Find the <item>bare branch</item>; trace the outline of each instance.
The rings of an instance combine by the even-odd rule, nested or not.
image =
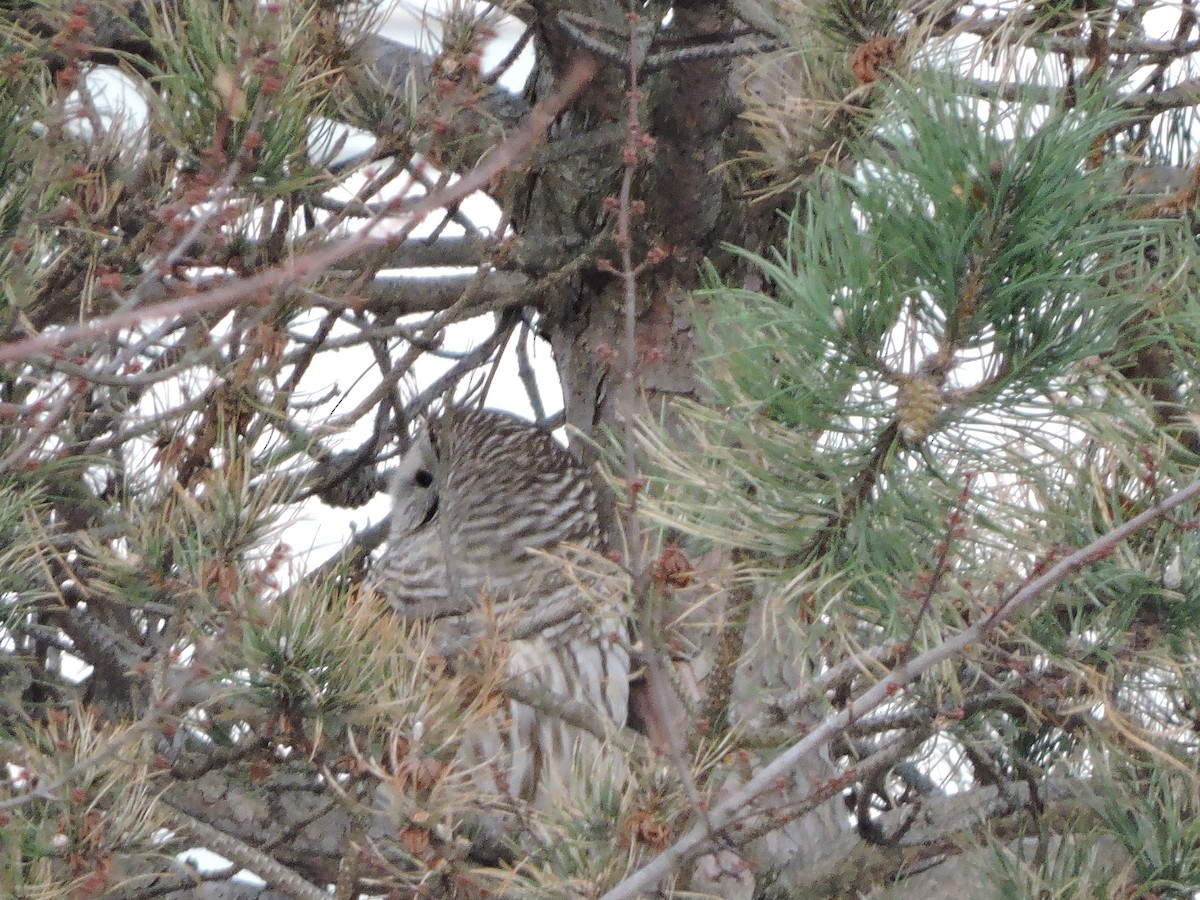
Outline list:
[[[167,797],[160,801],[170,809],[170,815],[177,827],[214,852],[253,872],[264,880],[297,900],[328,900],[329,896],[326,891],[301,878],[298,874],[266,854],[251,847],[243,842],[173,806]]]

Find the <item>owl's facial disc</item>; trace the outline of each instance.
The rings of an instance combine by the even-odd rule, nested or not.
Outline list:
[[[392,484],[393,513],[392,518],[392,538],[401,538],[426,526],[435,519],[439,506],[439,496],[436,483],[436,458],[428,435],[424,433],[418,435],[401,459]]]

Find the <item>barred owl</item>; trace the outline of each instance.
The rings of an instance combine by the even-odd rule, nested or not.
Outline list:
[[[393,509],[388,547],[373,569],[370,585],[405,619],[468,618],[487,602],[499,620],[526,626],[508,643],[508,674],[592,707],[602,718],[624,725],[628,703],[629,649],[625,619],[617,599],[597,599],[565,574],[562,564],[547,553],[565,544],[592,550],[602,545],[594,490],[587,472],[548,433],[505,413],[454,408],[426,425],[402,459],[393,483]],[[512,702],[509,717],[472,737],[471,756],[508,767],[504,782],[509,793],[531,802],[545,797],[548,779],[569,780],[573,758],[599,753],[600,742],[549,713]]]

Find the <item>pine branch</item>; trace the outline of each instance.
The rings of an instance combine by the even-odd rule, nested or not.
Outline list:
[[[1091,563],[1112,553],[1122,542],[1189,501],[1200,498],[1199,479],[1087,545],[1067,555],[1011,593],[984,619],[906,662],[899,663],[889,675],[851,700],[844,709],[828,718],[749,779],[743,787],[710,809],[707,825],[696,826],[647,864],[605,894],[601,900],[631,900],[650,890],[692,858],[714,845],[711,835],[720,833],[759,799],[770,794],[781,778],[785,780],[806,758],[834,739],[841,730],[901,692],[906,685],[941,663],[963,654],[968,648],[984,641],[998,626]]]

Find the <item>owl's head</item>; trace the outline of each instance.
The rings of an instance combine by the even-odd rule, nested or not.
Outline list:
[[[389,540],[393,548],[410,547],[415,552],[426,552],[425,537],[438,536],[439,555],[451,555],[450,563],[462,571],[472,567],[496,577],[507,567],[525,568],[530,558],[527,551],[553,550],[562,543],[594,547],[600,542],[596,498],[588,472],[547,432],[508,413],[453,407],[425,421],[401,459],[392,480],[393,513]]]
[[[507,413],[452,407],[426,420],[401,458],[392,478],[393,511],[388,546],[375,565],[371,585],[408,619],[449,615],[474,608],[484,596],[497,603],[547,597],[568,581],[562,566],[547,556],[565,544],[590,550],[602,546],[596,498],[589,474],[550,433]]]

